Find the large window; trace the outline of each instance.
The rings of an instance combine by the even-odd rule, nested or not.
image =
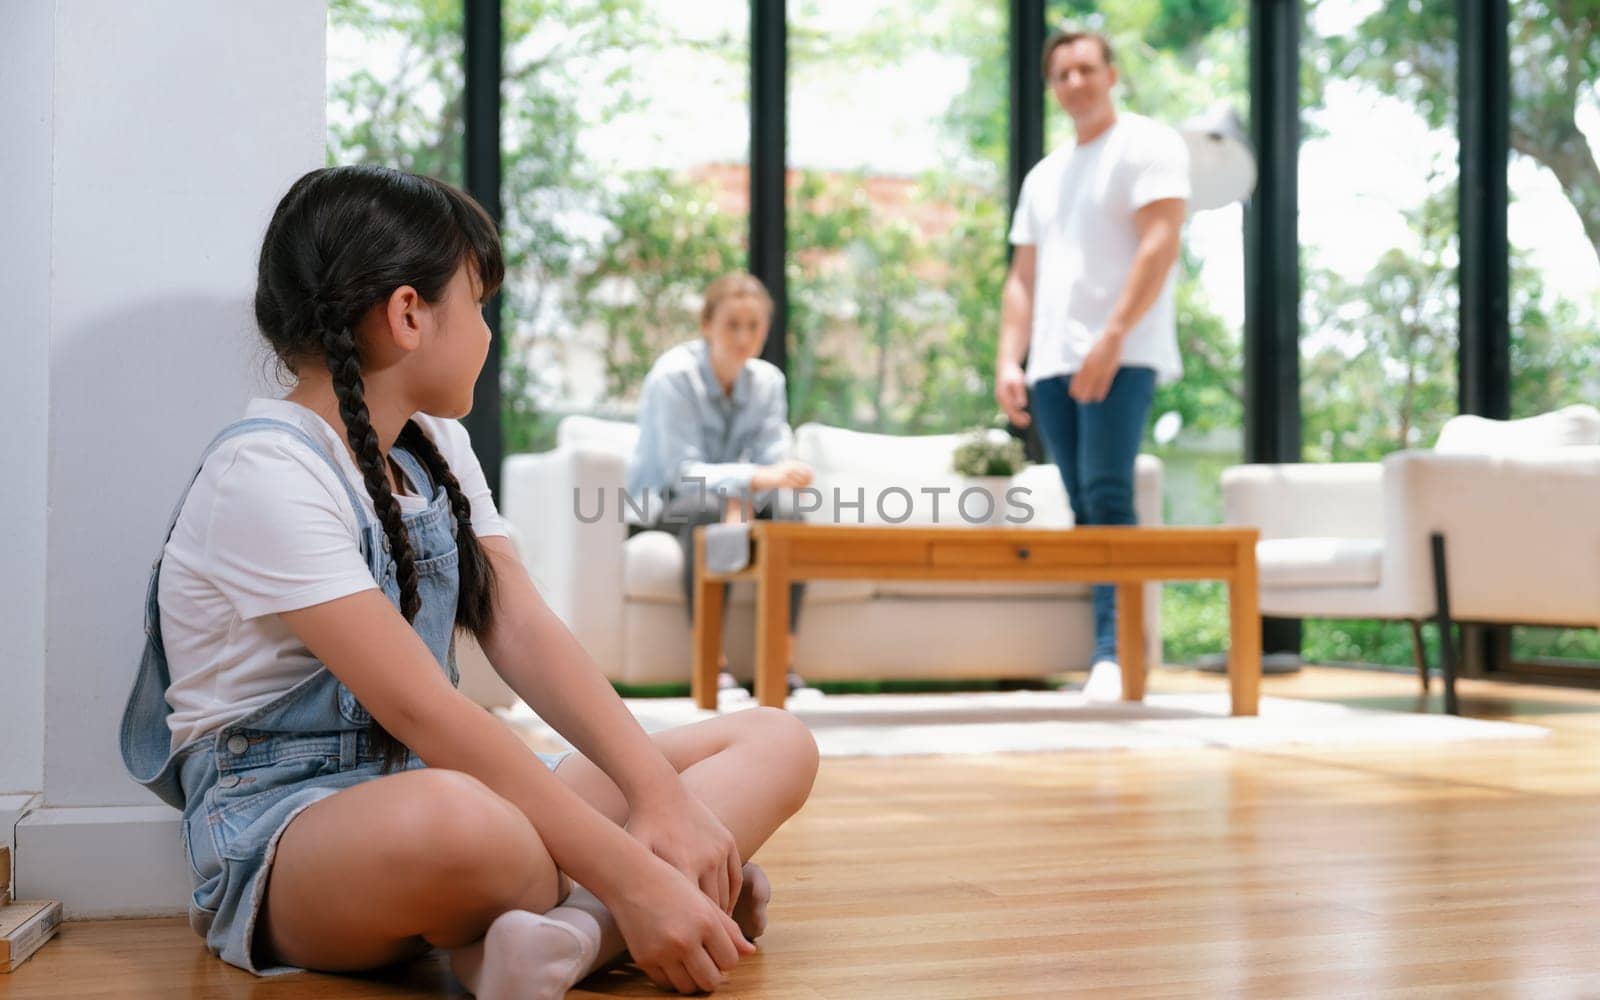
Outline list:
[[[1182,380],[1157,390],[1144,450],[1161,457],[1164,467],[1164,513],[1167,523],[1207,525],[1221,522],[1220,472],[1242,459],[1241,344],[1244,315],[1244,266],[1242,205],[1192,214],[1185,227],[1177,283],[1177,332],[1185,371]],[[1227,103],[1248,120],[1247,4],[1233,0],[1202,4],[1131,4],[1100,0],[1057,0],[1047,6],[1049,27],[1101,31],[1110,38],[1120,78],[1115,98],[1120,108],[1176,126],[1219,103]],[[1226,592],[1220,583],[1174,583],[1164,587],[1163,620],[1166,659],[1183,663],[1226,648],[1228,628]],[[1047,152],[1074,141],[1071,121],[1048,92],[1045,99]]]
[[[537,450],[549,446],[556,418],[569,412],[631,415],[644,374],[664,349],[699,334],[696,306],[699,294],[714,276],[746,265],[748,198],[748,0],[590,0],[556,5],[513,0],[506,5],[503,111],[504,235],[511,266],[507,281],[504,396],[507,450]]]
[[[814,0],[789,5],[789,375],[792,422],[812,421],[899,434],[945,432],[992,424],[998,413],[992,392],[1000,291],[1006,267],[1006,5],[1000,0],[952,0],[915,4],[881,0]]]
[[[792,418],[895,433],[945,432],[993,422],[992,377],[1006,255],[1010,7],[1004,0],[788,0],[787,359]],[[508,254],[503,395],[507,450],[543,449],[563,413],[631,414],[642,375],[664,348],[698,334],[698,294],[715,274],[747,267],[750,0],[579,0],[566,4],[505,0],[502,128],[504,232]],[[1311,461],[1372,461],[1399,448],[1429,446],[1456,407],[1458,335],[1458,18],[1455,0],[1305,0],[1299,223],[1303,260],[1301,371],[1304,458]],[[1518,417],[1600,397],[1600,39],[1592,16],[1547,0],[1511,4],[1511,409]],[[461,182],[463,137],[463,4],[449,0],[330,0],[329,162],[380,162]],[[1238,206],[1190,217],[1178,279],[1178,320],[1185,378],[1158,391],[1147,448],[1165,460],[1166,520],[1199,525],[1220,520],[1220,471],[1241,458],[1242,217]],[[1120,107],[1174,124],[1224,101],[1248,117],[1245,0],[1144,3],[1047,0],[1047,24],[1103,31],[1116,47]],[[1364,622],[1308,622],[1306,659],[1403,664],[1412,656],[1405,627]],[[1220,587],[1167,587],[1168,656],[1182,662],[1226,643],[1226,605]],[[1519,630],[1517,654],[1600,655],[1600,637],[1591,631]],[[1070,121],[1046,93],[1046,150],[1072,141]]]
[[[1303,48],[1306,80],[1299,188],[1303,278],[1301,360],[1304,458],[1308,461],[1375,461],[1398,449],[1431,446],[1444,422],[1457,411],[1458,292],[1456,16],[1454,0],[1378,3],[1367,0],[1321,0],[1309,5]],[[1305,627],[1304,656],[1312,662],[1411,662],[1411,631],[1403,624],[1359,621],[1310,621]]]
[[[539,450],[552,444],[555,421],[566,412],[628,414],[649,363],[668,346],[698,334],[696,297],[716,274],[745,267],[748,206],[748,0],[583,0],[559,5],[509,0],[505,4],[502,102],[503,235],[508,261],[504,315],[503,408],[507,451]],[[334,163],[381,163],[463,183],[463,5],[425,0],[334,0],[329,9],[329,160]]]
[[[328,161],[330,165],[368,163],[391,166],[461,184],[464,130],[463,10],[459,4],[426,3],[421,0],[331,0],[329,7],[327,90]]]
[[[1532,1],[1511,4],[1510,42],[1511,75],[1508,233],[1511,245],[1511,406],[1513,417],[1534,415],[1574,403],[1600,403],[1600,161],[1600,23],[1574,5]],[[1516,629],[1512,652],[1516,658],[1547,657],[1600,660],[1600,634],[1594,630]]]

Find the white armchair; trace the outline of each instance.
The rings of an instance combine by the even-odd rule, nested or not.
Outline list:
[[[1582,404],[1520,421],[1493,421],[1465,415],[1448,421],[1434,450],[1410,450],[1388,455],[1381,463],[1238,466],[1223,474],[1225,521],[1258,527],[1263,535],[1258,547],[1262,613],[1267,616],[1406,620],[1412,624],[1419,670],[1426,689],[1428,675],[1420,638],[1420,622],[1434,616],[1441,626],[1447,704],[1453,711],[1455,659],[1451,622],[1595,626],[1600,618],[1600,411]]]

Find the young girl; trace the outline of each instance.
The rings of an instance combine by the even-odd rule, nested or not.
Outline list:
[[[786,381],[781,370],[760,358],[770,325],[773,301],[762,283],[751,274],[733,273],[714,280],[706,291],[701,312],[701,337],[670,348],[653,364],[642,385],[638,419],[640,436],[628,468],[628,489],[635,502],[655,516],[634,530],[675,530],[682,548],[685,603],[692,622],[695,584],[694,535],[699,526],[729,521],[794,516],[773,504],[773,489],[809,487],[814,477],[808,465],[788,458]],[[792,694],[806,686],[793,668],[794,629],[798,623],[805,585],[795,583],[791,589],[788,687]],[[731,691],[739,687],[722,659],[718,688]]]
[[[443,183],[381,168],[318,169],[297,181],[277,207],[261,248],[255,310],[263,336],[297,381],[286,399],[258,399],[210,445],[174,517],[146,599],[147,646],[122,724],[123,755],[133,775],[183,812],[183,838],[192,869],[191,925],[224,960],[256,973],[364,970],[444,947],[459,978],[480,997],[554,998],[624,948],[655,983],[685,993],[716,988],[763,929],[768,882],[747,859],[808,797],[818,758],[809,732],[785,712],[754,710],[648,737],[531,584],[503,528],[461,425],[491,339],[480,308],[503,279],[503,255],[491,220],[471,198]],[[581,752],[542,759],[455,689],[455,629],[472,631],[504,679]]]

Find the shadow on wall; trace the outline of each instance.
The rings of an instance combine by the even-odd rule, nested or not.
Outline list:
[[[237,297],[177,297],[139,304],[75,325],[55,335],[51,344],[45,698],[45,790],[47,805],[153,804],[153,798],[124,774],[116,742],[119,714],[133,679],[142,640],[142,607],[152,561],[159,555],[165,523],[208,441],[227,423],[241,414],[249,397],[271,388],[269,357],[256,331],[247,293]]]

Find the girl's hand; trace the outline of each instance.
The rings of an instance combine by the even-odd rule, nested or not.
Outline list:
[[[620,898],[606,901],[635,963],[657,986],[687,994],[716,989],[743,956],[755,953],[755,946],[744,938],[736,923],[684,877],[659,858],[651,857]]]
[[[742,862],[735,839],[717,817],[696,797],[685,790],[678,795],[634,808],[626,829],[651,852],[681,873],[725,913],[731,913],[742,889]]]

